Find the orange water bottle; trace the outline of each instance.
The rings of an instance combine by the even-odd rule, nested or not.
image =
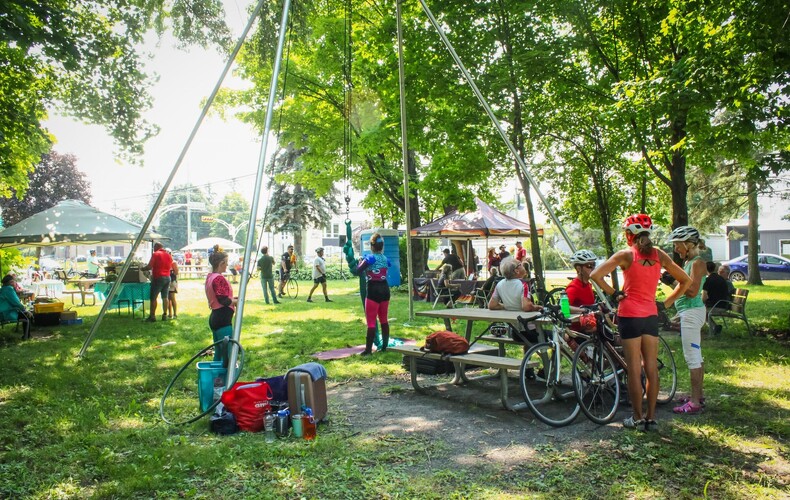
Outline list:
[[[316,436],[316,425],[312,410],[311,408],[305,407],[303,411],[304,415],[303,421],[303,438],[306,440],[313,440]]]

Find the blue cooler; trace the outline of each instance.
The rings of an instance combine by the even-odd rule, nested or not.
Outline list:
[[[387,279],[389,287],[395,287],[401,285],[400,258],[398,231],[391,229],[372,229],[364,230],[360,233],[361,247],[361,256],[371,254],[369,241],[373,234],[378,233],[384,238],[384,244],[383,255],[389,258],[390,263],[390,267],[387,273]]]
[[[197,364],[200,411],[205,412],[214,402],[215,379],[221,378],[221,387],[224,388],[226,382],[227,370],[223,365],[223,361],[212,361],[210,362],[198,362]]]

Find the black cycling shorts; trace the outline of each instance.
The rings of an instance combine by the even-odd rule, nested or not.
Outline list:
[[[385,281],[371,281],[367,283],[367,294],[366,298],[372,301],[379,303],[385,302],[390,300],[390,289],[388,283]]]
[[[643,335],[658,336],[658,316],[654,315],[647,317],[618,317],[618,330],[622,339],[632,339],[637,338]]]

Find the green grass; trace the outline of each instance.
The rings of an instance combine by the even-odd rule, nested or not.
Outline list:
[[[594,429],[570,442],[560,439],[536,446],[530,458],[507,468],[494,461],[468,467],[452,459],[457,452],[446,443],[418,433],[359,434],[342,411],[333,413],[334,424],[321,430],[315,442],[282,441],[266,446],[261,436],[243,433],[221,438],[208,432],[206,419],[183,427],[168,427],[158,416],[159,399],[174,373],[196,352],[210,343],[205,300],[197,286],[180,294],[179,320],[146,324],[127,316],[107,315],[84,358],[75,358],[99,307],[79,307],[84,326],[55,328],[29,342],[21,342],[9,325],[1,333],[0,396],[0,497],[5,498],[223,498],[520,498],[524,497],[637,498],[787,498],[790,469],[790,364],[787,344],[772,337],[788,330],[790,283],[770,282],[768,286],[752,288],[747,308],[756,328],[770,335],[751,337],[737,321],[721,337],[704,340],[708,410],[699,417],[662,420],[661,435]],[[312,360],[311,353],[364,342],[361,306],[353,281],[328,284],[334,303],[305,304],[308,282],[300,283],[300,298],[277,307],[263,305],[259,284],[250,284],[241,339],[247,354],[242,380],[281,374],[289,367]],[[332,383],[375,378],[384,384],[380,397],[396,397],[401,390],[393,375],[403,373],[398,356],[393,353],[365,359],[354,357],[325,363]],[[395,294],[390,311],[394,336],[420,339],[443,324],[421,317],[408,322],[407,295]],[[676,339],[670,339],[676,355],[681,391],[688,391],[688,376]],[[546,433],[546,426],[525,423],[528,432]],[[415,304],[417,310],[429,308],[424,302]],[[154,348],[170,340],[176,345]]]

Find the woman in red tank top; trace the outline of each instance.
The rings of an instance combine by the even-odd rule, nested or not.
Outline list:
[[[623,341],[626,362],[628,366],[628,392],[634,414],[623,421],[624,427],[656,430],[655,409],[659,388],[657,362],[658,350],[658,330],[656,292],[662,266],[681,284],[663,301],[662,307],[669,307],[683,294],[690,283],[690,277],[663,251],[654,247],[650,239],[653,229],[652,220],[645,213],[627,217],[623,226],[629,248],[616,253],[592,272],[590,277],[606,294],[610,295],[618,311],[618,329]],[[617,291],[603,279],[618,267],[623,270],[624,279],[623,290]],[[642,398],[641,371],[643,367],[646,375],[647,413],[643,415]]]

